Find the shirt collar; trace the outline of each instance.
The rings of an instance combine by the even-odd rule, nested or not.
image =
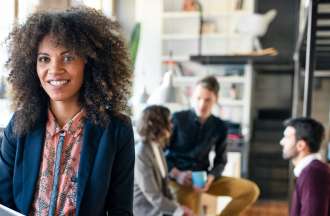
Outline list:
[[[200,120],[196,113],[194,109],[189,110],[191,111],[191,116],[194,122],[199,123],[197,124],[201,124],[200,121]],[[211,114],[206,120],[204,123],[204,124],[209,121],[210,121],[211,118],[212,120],[213,114]]]
[[[304,157],[297,165],[294,169],[293,172],[294,170],[294,174],[296,177],[300,177],[299,176],[303,170],[305,168],[314,160],[319,160],[321,157],[322,156],[318,153],[312,153],[314,154],[310,154]]]
[[[85,113],[83,109],[81,110],[70,119],[63,127],[64,128],[60,128],[60,127],[56,120],[54,115],[49,108],[48,113],[48,120],[46,129],[48,133],[52,136],[60,132],[61,131],[63,131],[67,133],[74,134],[78,129],[82,128],[83,121],[82,121],[85,115]]]

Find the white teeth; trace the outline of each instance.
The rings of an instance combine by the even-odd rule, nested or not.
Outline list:
[[[54,86],[61,86],[66,84],[70,81],[68,80],[53,80],[49,81],[50,84]]]

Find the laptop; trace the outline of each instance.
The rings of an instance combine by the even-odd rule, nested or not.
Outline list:
[[[0,204],[0,215],[3,216],[24,216],[24,215],[9,208],[5,206]]]

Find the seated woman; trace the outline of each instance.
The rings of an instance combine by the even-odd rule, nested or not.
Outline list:
[[[166,162],[163,155],[162,150],[170,138],[171,127],[170,118],[170,112],[166,107],[155,105],[145,108],[139,121],[137,130],[143,141],[136,145],[136,158],[135,167],[134,190],[134,204],[133,209],[134,215],[139,216],[183,215],[193,215],[192,211],[186,207],[180,205],[175,201],[174,201],[167,184],[167,180],[168,172]]]

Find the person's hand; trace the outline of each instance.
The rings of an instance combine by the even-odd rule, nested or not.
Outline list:
[[[197,192],[202,193],[208,191],[215,178],[213,175],[208,175],[207,180],[203,188],[198,187],[194,186],[194,190]]]
[[[181,185],[186,186],[191,186],[192,184],[192,172],[188,170],[189,171],[179,171],[176,177],[176,182]]]
[[[185,186],[192,186],[192,172],[189,170],[185,171],[181,171],[178,169],[174,167],[170,172],[170,176],[179,184]]]
[[[194,212],[189,208],[184,206],[180,206],[182,207],[184,212],[183,211],[183,216],[195,216]]]

